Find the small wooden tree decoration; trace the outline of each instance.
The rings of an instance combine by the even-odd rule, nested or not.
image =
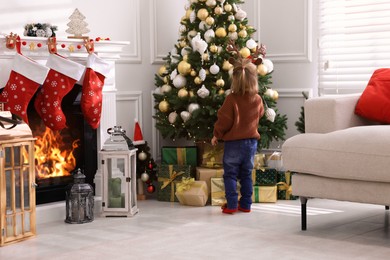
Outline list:
[[[89,37],[87,36],[83,36],[82,34],[90,32],[91,31],[87,28],[88,24],[84,20],[86,17],[76,8],[70,17],[69,16],[70,21],[67,25],[70,27],[66,30],[67,33],[75,35],[73,36],[68,36],[68,38],[79,38],[84,39]]]

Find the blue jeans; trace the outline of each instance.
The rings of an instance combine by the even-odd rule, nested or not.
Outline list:
[[[224,144],[224,153],[223,160],[225,193],[228,209],[236,209],[238,205],[237,180],[239,180],[241,185],[240,193],[241,191],[240,207],[246,209],[250,209],[252,202],[251,196],[253,191],[252,176],[252,172],[254,165],[254,156],[257,150],[257,139],[241,139],[243,140],[225,141]]]

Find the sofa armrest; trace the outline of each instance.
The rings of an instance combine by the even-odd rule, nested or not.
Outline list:
[[[356,104],[361,94],[346,94],[342,95],[333,95],[317,97],[306,100],[304,105],[305,121],[305,133],[325,133],[343,129],[355,126],[367,125],[368,121],[356,115],[354,112]]]

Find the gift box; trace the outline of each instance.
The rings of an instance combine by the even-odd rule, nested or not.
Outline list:
[[[222,168],[223,166],[223,162],[224,144],[225,143],[221,142],[214,146],[210,144],[212,143],[206,142],[197,142],[198,152],[198,165],[203,167],[212,168]]]
[[[252,202],[255,203],[275,203],[277,200],[277,188],[279,188],[275,185],[273,186],[255,186],[253,187]]]
[[[275,151],[269,154],[266,154],[266,163],[267,167],[272,168],[273,168],[279,171],[282,170],[283,167],[282,154],[280,151]]]
[[[264,167],[262,167],[259,169],[254,170],[254,174],[255,174],[254,178],[252,177],[254,187],[255,186],[275,186],[277,183],[277,175],[278,171],[276,169],[272,168]]]
[[[203,206],[207,203],[208,195],[207,185],[205,181],[197,181],[196,182],[194,178],[189,178],[183,177],[181,182],[177,183],[176,184],[176,190],[175,194],[180,203],[180,204],[184,205],[195,206]]]
[[[205,181],[207,186],[208,193],[208,197],[210,197],[211,189],[211,178],[219,178],[223,177],[223,169],[217,169],[201,167],[196,167],[196,180]]]
[[[263,153],[256,153],[254,157],[254,169],[259,169],[266,166],[266,161],[265,154]]]
[[[278,189],[278,193],[277,198],[281,200],[294,200],[298,199],[298,196],[293,196],[292,193],[292,185],[291,181],[292,181],[291,177],[293,174],[293,173],[289,171],[283,172],[285,171],[280,171],[277,173],[278,179],[277,185]]]
[[[194,146],[176,147],[170,146],[163,146],[161,152],[162,155],[161,164],[174,165],[192,165],[194,170],[197,165],[198,154],[196,145]]]
[[[223,178],[211,178],[211,205],[214,206],[220,206],[224,205],[227,201],[226,202],[225,191],[224,182]],[[238,199],[240,198],[240,185],[238,181],[237,185]]]
[[[158,175],[157,196],[158,201],[166,201],[177,202],[179,201],[175,195],[176,184],[182,180],[182,177],[193,177],[191,174],[192,170],[192,166],[188,165],[159,165]]]

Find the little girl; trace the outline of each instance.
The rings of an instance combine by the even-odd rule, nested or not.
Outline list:
[[[257,150],[257,143],[260,136],[258,132],[258,124],[260,119],[264,113],[264,108],[262,99],[258,94],[258,78],[256,66],[252,63],[250,59],[240,59],[235,61],[232,79],[231,94],[227,96],[223,104],[217,113],[218,118],[214,126],[214,135],[211,141],[211,145],[216,145],[220,139],[224,141],[224,153],[223,160],[225,193],[227,204],[222,206],[222,213],[231,214],[239,210],[243,212],[250,212],[252,201],[251,197],[253,192],[251,175],[254,165],[254,156]],[[237,184],[238,179],[241,185],[241,197],[238,202]]]

